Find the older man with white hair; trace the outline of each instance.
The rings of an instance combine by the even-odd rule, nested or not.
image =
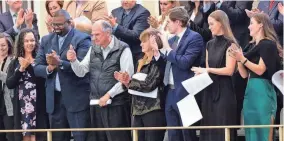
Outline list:
[[[119,40],[114,36],[112,34],[112,26],[108,22],[103,20],[99,20],[94,23],[92,27],[92,38],[94,44],[89,50],[87,54],[84,59],[80,63],[76,57],[76,53],[71,46],[67,54],[67,59],[71,62],[71,66],[73,70],[77,76],[82,77],[89,72],[90,74],[90,81],[91,95],[90,93],[91,117],[92,127],[97,128],[124,127],[130,127],[130,98],[128,94],[121,83],[117,81],[114,77],[114,72],[128,72],[131,76],[134,72],[132,54],[128,45],[125,43]],[[130,141],[131,139],[130,131],[103,131],[101,132],[94,132],[94,140],[103,141]]]

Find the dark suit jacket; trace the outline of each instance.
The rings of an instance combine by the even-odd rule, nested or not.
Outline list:
[[[238,41],[239,45],[244,48],[249,42],[250,41],[250,37],[248,28],[250,21],[250,20],[246,14],[245,9],[251,10],[253,1],[226,1],[224,2],[223,2],[220,8],[220,10],[223,10],[227,15],[230,21],[231,28],[233,33],[235,37]]]
[[[141,32],[142,32],[150,26],[147,21],[147,19],[150,15],[150,12],[142,6],[140,4],[136,4],[132,9],[128,15],[123,21],[123,24],[122,22],[122,18],[124,11],[125,10],[121,7],[115,9],[111,12],[113,16],[117,18],[117,21],[118,25],[115,31],[114,30],[114,35],[120,40],[128,44],[130,47],[133,54],[140,53],[141,53],[141,49],[140,44],[141,43],[139,39]]]
[[[14,31],[13,27],[14,25],[12,16],[10,12],[11,11],[7,11],[7,12],[0,14],[0,33],[3,32],[5,32],[10,35],[13,39],[15,42],[15,38],[18,34]],[[35,32],[38,37],[39,40],[39,34],[38,30],[36,14],[34,14],[33,23],[33,29],[37,32]],[[23,23],[21,27],[21,29],[26,27],[25,23]]]
[[[182,85],[181,82],[194,76],[194,72],[190,71],[193,66],[199,66],[200,64],[200,60],[202,55],[202,51],[204,47],[203,39],[202,39],[201,35],[187,28],[182,38],[181,39],[177,48],[169,52],[167,56],[166,55],[167,61],[171,62],[174,81],[176,96],[178,101],[188,95],[187,91],[185,89]],[[174,38],[170,38],[172,39],[169,39],[169,44],[172,45],[174,41]]]
[[[260,1],[258,7],[259,10],[264,12],[265,13],[269,15],[270,21],[271,21],[278,36],[278,38],[281,44],[283,45],[283,15],[279,13],[277,6],[281,1],[275,1],[273,5],[273,7],[270,11],[269,9],[270,1]]]
[[[54,96],[56,75],[58,72],[60,82],[62,98],[64,102],[63,102],[68,112],[76,112],[84,110],[89,107],[89,96],[90,92],[89,83],[89,76],[87,75],[81,78],[76,76],[71,67],[70,63],[67,59],[66,55],[69,48],[70,44],[74,47],[75,51],[76,51],[78,60],[81,61],[85,56],[88,50],[91,45],[91,41],[90,36],[84,33],[78,31],[74,29],[71,29],[66,38],[62,46],[60,52],[58,45],[58,37],[55,33],[51,33],[43,37],[41,41],[41,45],[36,58],[36,63],[34,69],[36,75],[42,77],[46,79],[46,105],[48,113],[53,113],[54,109]],[[60,57],[61,60],[63,60],[63,65],[59,68],[48,75],[46,69],[47,65],[46,58],[46,54],[51,52],[51,50],[55,50]]]

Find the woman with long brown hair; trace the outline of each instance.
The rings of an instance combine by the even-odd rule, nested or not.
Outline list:
[[[11,62],[8,68],[6,83],[7,87],[14,90],[13,109],[14,113],[14,129],[23,129],[22,135],[19,133],[15,133],[15,140],[32,141],[40,141],[45,140],[45,133],[37,133],[24,131],[31,129],[42,129],[47,128],[47,119],[45,109],[45,94],[44,79],[35,76],[33,71],[34,61],[36,54],[38,46],[38,41],[33,30],[25,28],[20,31],[18,38],[16,42],[15,51],[15,58]]]
[[[13,105],[14,91],[10,89],[6,86],[6,80],[8,69],[8,67],[10,63],[13,59],[13,51],[14,43],[12,39],[8,34],[4,33],[0,33],[0,69],[1,67],[0,74],[0,89],[1,87],[0,94],[0,130],[6,130],[13,129],[14,124],[13,119],[14,118],[13,113]],[[14,133],[6,133],[5,137],[5,133],[1,133],[0,136],[0,140],[7,141],[14,141]]]
[[[243,78],[248,78],[248,83],[246,89],[243,106],[244,122],[245,125],[265,125],[274,124],[277,106],[276,97],[276,93],[273,85],[271,81],[272,75],[276,72],[281,69],[281,64],[282,48],[278,41],[277,36],[272,24],[267,14],[259,13],[252,16],[250,20],[249,31],[250,29],[250,36],[252,36],[253,40],[245,49],[246,50],[244,56],[241,49],[234,46],[232,46],[230,50],[231,54],[238,62],[238,69],[240,73]],[[246,141],[273,141],[273,128],[246,128],[245,131]]]
[[[238,44],[231,30],[228,17],[223,11],[218,10],[211,13],[208,18],[209,28],[214,38],[208,42],[206,46],[206,68],[201,68],[193,67],[191,71],[194,71],[196,75],[207,72],[213,81],[213,84],[209,85],[204,91],[202,98],[202,110],[203,118],[201,121],[201,125],[206,126],[234,125],[236,124],[236,98],[233,89],[232,79],[231,77],[234,72],[236,63],[235,59],[229,56],[228,51],[229,47],[233,44]],[[221,129],[212,129],[208,130],[200,130],[200,141],[224,141],[225,132]],[[233,130],[231,133],[231,140],[233,141],[235,137],[235,133]]]

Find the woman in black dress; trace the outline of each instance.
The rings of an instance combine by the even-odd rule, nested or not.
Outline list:
[[[213,39],[208,42],[206,48],[206,68],[201,68],[193,67],[192,69],[197,75],[201,73],[208,72],[210,77],[214,82],[204,90],[204,94],[202,100],[202,110],[203,118],[201,124],[205,126],[236,125],[236,98],[234,92],[232,81],[231,77],[234,72],[236,64],[236,60],[228,55],[228,51],[229,47],[233,44],[237,44],[236,40],[233,35],[230,27],[229,20],[226,14],[222,10],[218,10],[211,13],[208,18],[209,28],[214,36]],[[201,130],[200,135],[200,141],[224,141],[225,133],[223,129],[217,129],[211,130]],[[231,131],[231,140],[233,141],[235,137],[235,132]]]
[[[30,129],[35,129],[41,125],[40,129],[41,128],[46,128],[46,118],[42,118],[45,114],[45,109],[45,105],[44,84],[44,80],[39,78],[35,77],[33,69],[34,59],[36,55],[36,51],[38,44],[36,37],[32,29],[23,29],[20,33],[18,39],[16,43],[15,59],[11,61],[8,71],[7,77],[6,84],[9,89],[14,89],[14,97],[15,97],[13,102],[14,106],[14,121],[16,129],[21,129],[25,130]],[[21,136],[17,133],[16,140],[22,140],[21,138],[25,141],[35,141],[44,140],[41,138],[36,138],[35,133],[29,132],[23,132]]]

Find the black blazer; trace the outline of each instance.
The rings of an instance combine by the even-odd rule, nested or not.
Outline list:
[[[13,27],[14,25],[12,16],[10,12],[11,11],[7,11],[7,12],[0,14],[0,33],[3,32],[4,32],[10,35],[13,39],[15,42],[15,38],[18,34],[14,31]],[[38,37],[39,40],[39,34],[38,30],[36,14],[34,14],[33,23],[33,29],[37,32],[35,32]],[[26,27],[25,23],[23,23],[21,27],[21,29]]]
[[[253,1],[225,1],[221,4],[220,9],[221,10],[222,10],[227,14],[230,21],[231,28],[233,33],[235,37],[238,41],[239,45],[244,48],[249,42],[250,41],[250,37],[248,28],[250,21],[245,11],[245,9],[251,10]]]
[[[8,68],[8,70],[6,84],[9,89],[14,89],[14,97],[12,100],[13,104],[14,122],[14,129],[22,129],[21,124],[21,109],[19,101],[19,92],[18,88],[19,84],[19,80],[21,79],[22,73],[18,70],[20,66],[18,61],[18,57],[17,59],[12,60]],[[46,104],[45,87],[45,82],[44,78],[36,77],[36,88],[37,92],[36,97],[36,128],[39,129],[44,129],[49,128],[48,117],[47,113],[46,112],[46,107],[45,102]],[[37,140],[42,140],[46,137],[46,133],[42,133],[38,132],[36,135]],[[15,137],[15,141],[21,141],[22,139],[22,133],[14,133]],[[32,69],[32,66],[28,66],[31,67]]]
[[[145,8],[139,4],[136,4],[131,10],[127,17],[122,22],[122,18],[124,11],[125,10],[121,7],[115,9],[111,12],[113,16],[117,18],[117,21],[118,25],[115,31],[114,30],[114,35],[120,40],[128,44],[134,56],[137,53],[141,53],[141,50],[139,37],[141,33],[142,32],[146,29],[150,27],[150,26],[147,21],[147,19],[150,15],[150,12]]]

